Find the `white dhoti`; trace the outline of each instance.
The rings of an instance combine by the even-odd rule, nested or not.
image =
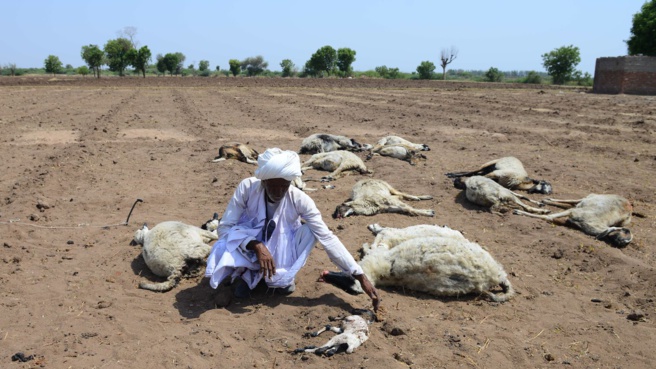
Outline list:
[[[244,253],[241,248],[237,248],[232,251],[228,250],[227,246],[228,234],[215,243],[208,258],[205,276],[210,278],[210,286],[215,289],[225,278],[230,277],[233,282],[237,277],[241,277],[252,290],[259,283],[263,276],[261,272],[259,263],[253,252]],[[317,240],[308,225],[303,225],[294,232],[291,245],[279,245],[273,251],[267,246],[274,259],[276,270],[276,274],[269,278],[265,278],[266,284],[270,287],[276,288],[288,286],[293,283],[296,275],[306,262]]]

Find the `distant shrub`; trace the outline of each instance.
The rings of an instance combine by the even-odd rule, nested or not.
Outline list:
[[[204,69],[198,73],[199,76],[204,77],[208,77],[213,73],[208,69]]]
[[[491,67],[485,74],[485,81],[490,82],[500,82],[502,81],[504,76],[502,72],[498,69],[494,67]]]
[[[583,73],[579,70],[578,70],[573,73],[573,78],[577,85],[582,86],[592,86],[593,84],[593,79],[591,75],[587,72]]]
[[[538,73],[534,71],[530,71],[525,78],[524,77],[523,83],[534,84],[542,84],[543,82],[542,77]]]

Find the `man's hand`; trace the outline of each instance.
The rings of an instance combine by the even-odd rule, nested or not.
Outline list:
[[[380,303],[380,299],[376,289],[366,276],[365,274],[352,276],[359,281],[362,288],[365,293],[371,298],[373,306],[374,312],[378,312],[379,307]]]
[[[246,248],[249,250],[253,250],[255,253],[260,265],[260,270],[264,276],[270,278],[276,274],[275,265],[273,258],[267,247],[261,242],[255,240],[250,242],[249,242]]]

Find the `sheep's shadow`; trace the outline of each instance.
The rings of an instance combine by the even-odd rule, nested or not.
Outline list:
[[[397,295],[403,297],[410,297],[421,300],[439,301],[443,303],[456,302],[464,302],[469,303],[473,301],[477,301],[486,302],[492,304],[499,304],[499,302],[492,301],[483,293],[471,293],[454,296],[438,296],[423,292],[407,289],[403,287],[389,286],[378,286],[377,289],[385,292],[389,295]],[[494,293],[501,292],[501,287],[496,287],[490,291]]]
[[[231,286],[222,283],[216,290],[211,287],[207,278],[203,278],[197,285],[185,289],[181,289],[176,292],[176,301],[174,305],[182,317],[189,319],[197,318],[207,311],[219,308],[223,308],[233,314],[241,314],[251,312],[254,305],[262,305],[272,308],[282,304],[300,307],[309,307],[321,305],[339,308],[345,311],[350,311],[356,308],[338,296],[332,293],[325,294],[319,297],[311,298],[292,295],[287,296],[275,293],[273,289],[268,289],[265,284],[261,283],[252,291],[250,298],[237,299],[232,296]]]
[[[467,210],[474,211],[484,211],[488,210],[481,206],[474,204],[467,199],[465,190],[463,190],[458,193],[458,195],[454,198],[454,202],[460,205]]]

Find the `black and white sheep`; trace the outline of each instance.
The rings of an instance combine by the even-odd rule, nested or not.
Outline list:
[[[150,230],[145,223],[142,228],[135,232],[133,243],[143,245],[142,252],[143,259],[150,270],[159,277],[167,277],[166,281],[159,283],[140,282],[139,287],[143,289],[159,292],[167,292],[177,285],[182,276],[188,274],[192,275],[197,274],[200,267],[205,261],[211,250],[211,246],[206,243],[219,239],[215,231],[209,230],[214,225],[206,225],[207,230],[176,221],[167,221],[158,224]],[[207,221],[213,223],[218,220],[218,213],[214,219]]]
[[[464,190],[466,198],[471,202],[480,206],[488,208],[492,213],[499,214],[502,209],[507,208],[520,208],[533,213],[546,214],[551,212],[546,209],[541,209],[524,204],[520,199],[542,206],[542,203],[532,200],[527,197],[512,191],[502,186],[493,180],[489,178],[481,176],[472,176],[463,181],[461,177],[454,179],[454,187]]]
[[[338,334],[332,338],[325,344],[319,347],[315,346],[308,346],[294,350],[292,353],[312,353],[329,357],[341,351],[351,354],[367,340],[369,336],[369,325],[374,319],[375,321],[373,312],[366,310],[362,310],[354,312],[360,315],[350,315],[340,319],[340,327],[334,327],[328,324],[318,331],[307,335],[311,337],[315,337],[328,330]]]
[[[444,226],[428,225],[419,225],[401,229],[380,227],[376,224],[368,227],[377,236],[372,244],[363,246],[364,256],[359,264],[371,282],[377,286],[391,286],[402,287],[439,296],[456,296],[474,293],[484,294],[494,301],[501,302],[509,300],[514,295],[514,291],[502,266],[485,250],[479,245],[466,239],[460,232]],[[337,286],[352,294],[362,293],[362,289],[357,280],[343,272],[332,272],[324,271],[319,280]],[[497,286],[502,288],[502,293],[494,293],[489,290]]]
[[[503,157],[503,158],[492,160],[482,165],[478,170],[446,173],[447,177],[451,178],[466,177],[478,175],[493,179],[504,187],[513,190],[525,190],[529,193],[533,193],[552,194],[552,187],[550,183],[543,180],[536,180],[529,177],[520,160],[514,157]]]
[[[309,159],[302,164],[302,171],[313,169],[328,171],[332,172],[322,178],[322,181],[328,181],[340,178],[348,173],[348,171],[356,171],[362,174],[371,174],[373,171],[368,170],[363,161],[358,156],[351,152],[343,150],[336,151],[320,153],[315,154]]]
[[[223,161],[229,159],[235,159],[245,163],[257,165],[257,161],[259,153],[245,144],[239,143],[231,143],[220,146],[218,155],[211,162],[218,162]]]
[[[320,133],[311,135],[303,139],[299,153],[300,154],[313,154],[340,150],[355,151],[362,151],[370,148],[372,146],[366,145],[362,145],[353,139],[344,136]]]
[[[343,218],[352,215],[372,215],[380,213],[399,213],[416,216],[420,215],[427,216],[435,216],[435,211],[431,209],[417,209],[412,207],[401,201],[401,199],[415,201],[432,199],[431,195],[420,195],[418,196],[407,194],[397,190],[386,182],[378,179],[365,179],[357,182],[352,189],[351,195],[349,200],[336,207],[333,218]]]
[[[606,239],[615,246],[624,247],[632,241],[633,236],[630,230],[624,227],[630,223],[633,212],[633,207],[629,200],[621,196],[612,194],[591,194],[582,199],[574,200],[567,200],[545,199],[543,203],[560,207],[570,208],[564,211],[547,215],[538,215],[516,210],[515,214],[543,219],[559,225],[566,225],[581,229],[585,233],[600,239]]]

